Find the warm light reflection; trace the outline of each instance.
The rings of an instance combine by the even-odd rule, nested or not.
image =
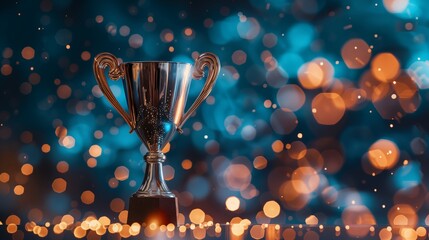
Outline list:
[[[368,157],[371,164],[373,166],[378,169],[382,170],[389,169],[395,166],[399,159],[400,152],[396,144],[393,142],[389,140],[385,139],[381,139],[372,144],[368,151]]]

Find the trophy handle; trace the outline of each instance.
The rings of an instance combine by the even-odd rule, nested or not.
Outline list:
[[[99,53],[94,59],[93,69],[96,80],[102,92],[113,106],[123,118],[126,122],[131,128],[130,133],[135,129],[135,124],[131,115],[124,110],[115,97],[112,92],[104,74],[104,70],[109,66],[109,70],[108,74],[109,78],[115,81],[124,76],[123,66],[119,62],[117,58],[113,55],[109,53]]]
[[[183,116],[177,128],[178,132],[181,133],[183,132],[181,128],[186,121],[209,95],[215,83],[219,73],[220,69],[220,62],[217,56],[212,53],[207,52],[200,55],[196,60],[194,66],[193,78],[197,79],[201,79],[204,75],[204,68],[208,66],[208,75],[205,83],[201,92],[195,101],[188,110]]]

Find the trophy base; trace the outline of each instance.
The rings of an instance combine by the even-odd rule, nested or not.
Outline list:
[[[172,197],[174,198],[155,196],[157,197],[142,197],[132,196],[129,201],[129,205],[128,218],[127,223],[130,225],[135,222],[148,225],[154,223],[159,226],[163,225],[167,225],[171,223],[177,226],[177,218],[178,212],[177,197]]]

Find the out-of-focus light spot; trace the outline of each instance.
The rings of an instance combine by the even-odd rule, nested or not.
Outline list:
[[[305,144],[300,141],[295,141],[291,143],[289,148],[288,149],[288,154],[292,159],[299,160],[306,156],[307,150],[307,146],[306,148]]]
[[[97,159],[91,157],[91,159],[90,157],[87,161],[87,166],[91,168],[93,168],[97,166]]]
[[[279,152],[283,151],[284,147],[284,145],[282,141],[281,140],[277,140],[273,142],[271,146],[273,151],[276,153],[281,153]]]
[[[409,0],[383,0],[384,7],[387,8],[385,9],[391,13],[400,13],[406,10],[408,6],[409,2]]]
[[[12,223],[12,224],[7,225],[6,229],[9,234],[13,234],[17,232],[18,229],[16,224]]]
[[[49,144],[43,144],[41,148],[42,152],[46,153],[50,152],[51,148]]]
[[[387,228],[382,228],[379,233],[379,236],[380,240],[388,240],[392,239],[392,232],[387,230]]]
[[[199,224],[203,223],[205,218],[205,214],[204,211],[198,208],[194,209],[190,212],[189,217],[190,221],[195,224]]]
[[[393,54],[389,53],[380,53],[372,60],[371,65],[371,71],[374,77],[381,82],[390,82],[392,81],[398,76],[400,68],[400,64],[396,57]]]
[[[417,235],[420,237],[425,237],[427,233],[427,230],[423,227],[421,226],[417,228],[416,231]]]
[[[418,221],[418,217],[415,210],[412,206],[405,204],[397,204],[393,206],[392,207],[388,213],[388,220],[391,226],[394,227],[410,227],[414,228],[417,225]]]
[[[25,189],[24,188],[22,185],[18,185],[14,187],[14,191],[15,195],[19,195],[18,196],[23,194]]]
[[[364,67],[369,61],[371,57],[371,53],[372,51],[368,45],[364,40],[360,39],[352,39],[348,41],[347,41],[342,48],[341,53],[343,59],[348,68],[353,69],[359,69]]]
[[[345,111],[345,105],[344,101],[341,96],[336,93],[320,93],[312,100],[312,112],[315,119],[319,124],[326,125],[333,125],[337,123],[341,120],[344,115]]]
[[[314,89],[322,87],[328,87],[332,82],[334,74],[334,69],[331,63],[327,59],[323,58],[316,58],[311,61],[305,64],[299,69],[298,73],[298,77],[299,81],[304,88],[309,89]]]
[[[89,154],[93,157],[99,157],[102,153],[102,148],[98,145],[92,145],[89,150]]]
[[[359,238],[365,237],[370,231],[369,227],[359,227],[360,224],[366,226],[371,225],[375,225],[376,223],[375,219],[373,215],[367,207],[362,205],[350,205],[343,211],[342,216],[343,223],[348,226],[347,232],[350,236],[354,237]]]
[[[78,239],[82,238],[86,236],[86,230],[82,229],[83,228],[79,226],[77,227],[73,230],[74,237],[78,238]]]
[[[275,201],[269,201],[265,203],[263,207],[263,211],[266,216],[270,218],[274,218],[278,216],[280,213],[280,205]]]
[[[296,111],[298,110],[304,105],[305,101],[305,94],[303,90],[297,85],[293,84],[288,84],[279,89],[277,93],[277,101],[279,104],[281,108],[286,108],[292,111]]]
[[[186,159],[182,161],[181,165],[183,169],[188,170],[192,168],[192,161],[188,159]]]
[[[13,214],[9,216],[6,219],[5,224],[8,225],[12,224],[19,225],[21,224],[21,220],[20,217],[19,217],[16,215]]]
[[[0,174],[0,182],[5,183],[7,183],[9,181],[10,177],[11,176],[7,173],[4,172]]]
[[[116,168],[114,174],[116,179],[120,181],[124,181],[128,179],[129,175],[129,169],[124,166],[120,166]]]
[[[83,51],[81,54],[81,59],[84,61],[89,61],[91,57],[91,53],[88,51]]]
[[[261,170],[265,168],[266,168],[268,162],[266,158],[263,156],[259,156],[255,157],[255,158],[253,162],[253,165],[255,169]]]
[[[27,176],[32,174],[33,172],[33,166],[30,164],[27,163],[25,164],[21,167],[21,172],[22,174]]]
[[[53,191],[57,193],[61,193],[65,191],[67,187],[67,182],[62,178],[56,178],[52,183],[52,187]]]
[[[57,90],[57,94],[60,99],[66,99],[70,97],[72,93],[72,89],[67,85],[63,85],[59,86]]]
[[[252,238],[253,239],[263,239],[265,235],[265,229],[260,225],[253,225],[251,229],[250,230],[250,235]]]
[[[240,21],[237,25],[237,30],[240,37],[244,39],[250,40],[255,38],[259,35],[261,28],[259,23],[257,19],[252,17],[248,18],[247,17],[245,21]]]
[[[95,196],[93,192],[89,190],[85,191],[81,194],[81,199],[82,203],[89,205],[93,203],[95,199]]]
[[[250,171],[246,165],[242,164],[231,164],[224,172],[224,179],[227,186],[232,190],[242,190],[246,189],[249,185],[250,184],[252,175],[251,175]]]
[[[297,192],[303,194],[309,194],[316,190],[318,188],[320,181],[320,177],[315,169],[314,169],[310,167],[298,167],[292,174],[292,185]]]
[[[73,148],[75,145],[75,138],[71,136],[67,136],[65,137],[60,139],[59,141],[61,146],[63,146],[69,149]]]
[[[113,199],[110,203],[110,209],[114,212],[118,213],[124,210],[125,206],[125,202],[121,199],[120,198],[117,198]]]
[[[428,89],[429,87],[429,61],[417,61],[413,63],[412,63],[410,67],[408,68],[407,72],[411,77],[413,81],[417,84],[420,89]]]
[[[389,140],[383,139],[381,139],[372,144],[368,151],[368,157],[371,164],[376,168],[382,170],[389,169],[395,166],[399,159],[400,152],[396,144],[393,142]]]
[[[35,51],[32,47],[28,46],[22,49],[21,54],[24,59],[29,60],[33,59],[35,55]]]
[[[143,44],[143,37],[139,34],[134,34],[130,36],[128,42],[130,47],[135,48],[135,49],[140,48]]]
[[[170,151],[171,145],[170,143],[167,143],[162,150],[163,153],[168,153]]]
[[[168,43],[173,41],[174,39],[174,34],[170,29],[166,29],[164,30],[160,33],[160,37],[163,42]]]
[[[1,70],[0,70],[2,74],[2,75],[7,76],[11,75],[13,70],[12,67],[8,64],[4,64],[3,66],[2,64]]]
[[[283,109],[279,109],[275,110],[272,114],[270,118],[270,122],[273,129],[277,134],[285,135],[291,133],[296,127],[298,123],[297,117],[296,116],[291,110],[284,108]]]
[[[67,172],[69,168],[69,164],[68,163],[64,161],[61,161],[57,163],[56,168],[59,173],[65,173]]]
[[[235,236],[239,236],[243,235],[244,231],[244,226],[240,224],[232,224],[231,229],[231,233]]]
[[[170,181],[170,180],[174,179],[175,174],[175,170],[172,166],[168,165],[164,165],[162,168],[163,173],[164,177],[164,178],[166,181]]]
[[[311,215],[305,219],[305,223],[308,225],[313,225],[313,226],[318,224],[318,219],[315,215]]]
[[[237,65],[241,65],[246,63],[247,55],[244,51],[240,50],[236,50],[232,55],[232,59],[233,63]]]
[[[235,211],[239,209],[240,207],[240,201],[237,197],[233,196],[229,197],[228,197],[225,202],[226,208],[230,211]]]

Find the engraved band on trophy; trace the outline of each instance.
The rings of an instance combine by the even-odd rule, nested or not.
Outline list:
[[[109,53],[101,53],[95,57],[93,67],[96,80],[103,94],[131,128],[130,134],[134,130],[148,150],[144,158],[146,162],[146,168],[143,183],[136,193],[130,198],[128,216],[128,224],[136,222],[148,224],[154,222],[159,225],[165,225],[171,223],[177,224],[177,216],[178,212],[177,199],[167,186],[163,177],[162,164],[166,159],[162,151],[163,147],[171,140],[176,131],[182,133],[181,128],[186,121],[209,95],[214,85],[220,70],[220,65],[218,57],[211,53],[203,53],[196,60],[194,65],[187,63],[155,61],[140,61],[119,63],[117,58]],[[122,78],[128,105],[128,112],[121,106],[113,94],[106,80],[105,71],[107,67],[109,76],[113,81]],[[208,74],[203,89],[189,109],[185,112],[187,97],[192,78],[200,79],[204,76],[204,67],[208,67]]]

